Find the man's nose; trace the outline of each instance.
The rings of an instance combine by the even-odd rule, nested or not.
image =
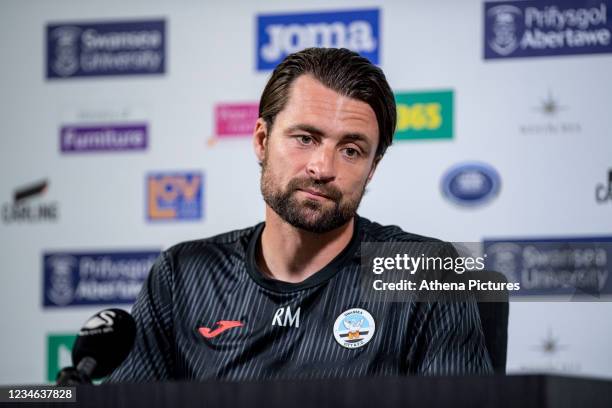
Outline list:
[[[318,181],[327,182],[335,180],[335,149],[331,146],[320,146],[312,153],[306,169],[310,177]]]

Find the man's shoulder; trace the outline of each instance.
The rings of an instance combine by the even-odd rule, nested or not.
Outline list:
[[[262,224],[261,223],[247,228],[238,229],[222,233],[205,238],[181,242],[172,246],[165,251],[166,254],[173,258],[186,256],[191,254],[198,255],[202,255],[213,252],[245,252],[251,236]]]
[[[362,233],[361,240],[362,242],[398,244],[402,246],[403,250],[411,250],[433,254],[444,257],[449,256],[454,257],[458,256],[456,249],[451,243],[435,238],[408,232],[396,225],[382,225],[360,216],[359,221]]]
[[[360,216],[359,220],[361,229],[364,235],[363,241],[374,242],[430,242],[443,243],[439,239],[404,231],[403,229],[396,225],[383,225]]]

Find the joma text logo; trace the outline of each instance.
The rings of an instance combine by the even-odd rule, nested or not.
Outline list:
[[[376,47],[377,43],[372,34],[372,26],[366,21],[356,21],[347,25],[340,23],[327,24],[323,23],[300,25],[296,24],[286,25],[271,25],[265,28],[270,40],[261,50],[261,57],[267,61],[274,61],[279,59],[283,56],[310,47],[324,47],[347,48],[355,51],[372,52]]]
[[[321,47],[348,48],[358,53],[375,64],[379,63],[380,38],[379,33],[379,9],[365,9],[334,12],[302,13],[298,14],[279,14],[261,15],[257,17],[257,70],[271,70],[286,56],[309,47]]]

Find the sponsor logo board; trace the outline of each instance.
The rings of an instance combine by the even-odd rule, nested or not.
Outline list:
[[[26,223],[30,224],[46,222],[56,222],[59,218],[59,203],[52,201],[53,202],[42,201],[41,197],[45,195],[48,190],[50,183],[47,179],[18,187],[14,190],[13,201],[2,204],[2,219],[3,223],[8,225],[15,224],[22,224]]]
[[[604,204],[608,202],[612,202],[612,168],[608,170],[608,177],[606,183],[600,183],[596,185],[595,192],[595,196],[597,204]]]
[[[75,332],[74,334],[48,334],[46,343],[47,349],[47,376],[46,380],[50,383],[55,383],[58,372],[65,367],[72,366],[72,349],[77,336]]]
[[[433,91],[431,92],[422,92],[396,93],[395,97],[397,106],[397,125],[394,140],[448,139],[453,139],[453,91]]]
[[[220,103],[215,106],[215,135],[220,138],[227,138],[245,136],[252,136],[255,125],[259,115],[258,103]]]
[[[458,164],[452,167],[444,174],[441,184],[441,189],[444,196],[450,201],[458,205],[466,207],[473,207],[485,204],[489,202],[498,195],[501,187],[501,179],[498,172],[491,166],[484,163],[472,162]]]
[[[350,49],[369,59],[374,64],[380,64],[380,14],[378,9],[352,10],[324,12],[269,14],[257,15],[256,65],[258,71],[271,70],[289,54],[311,47],[323,47],[346,48]]]
[[[601,1],[577,2],[569,0],[529,0],[531,1],[489,2],[484,3],[484,59],[491,59],[541,57],[552,56],[608,53],[612,52],[612,21],[608,17],[609,0]]]
[[[155,260],[160,253],[157,249],[148,251],[85,252],[48,252],[43,254],[43,307],[62,307],[92,305],[121,304],[133,304]]]
[[[140,75],[163,74],[165,70],[165,20],[132,21],[85,23],[76,22],[46,25],[47,56],[46,79],[61,79],[77,77],[114,76],[121,75]]]
[[[204,178],[202,173],[195,171],[187,171],[183,172],[161,172],[148,174],[146,178],[147,216],[148,221],[199,220],[203,218],[203,198],[204,194],[203,189]]]
[[[527,239],[514,238],[506,239],[484,239],[483,248],[486,255],[486,269],[503,273],[511,282],[520,282],[520,290],[512,293],[513,296],[545,296],[576,297],[594,300],[609,298],[612,293],[612,279],[609,278],[612,265],[612,237],[583,237],[579,238],[563,238]]]
[[[147,124],[106,124],[104,125],[66,125],[61,127],[60,132],[60,149],[62,153],[102,152],[107,151],[123,151],[146,150],[148,142],[148,128]]]
[[[537,119],[533,118],[519,125],[519,132],[524,135],[530,136],[549,135],[555,136],[560,135],[579,134],[582,130],[583,124],[576,120],[567,120],[569,115],[566,113],[571,109],[568,105],[561,102],[549,91],[546,97],[543,97],[538,105],[531,108],[531,111],[537,113]]]

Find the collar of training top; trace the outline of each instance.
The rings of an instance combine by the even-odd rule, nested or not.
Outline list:
[[[347,246],[328,264],[308,278],[301,282],[297,283],[286,282],[266,277],[259,268],[256,261],[256,251],[265,223],[261,223],[255,227],[249,241],[247,253],[247,271],[254,281],[261,286],[272,291],[285,293],[298,291],[318,286],[332,278],[340,269],[343,265],[358,255],[360,247],[360,240],[359,238],[362,226],[362,222],[361,217],[355,215],[355,224],[353,234],[351,239]]]

